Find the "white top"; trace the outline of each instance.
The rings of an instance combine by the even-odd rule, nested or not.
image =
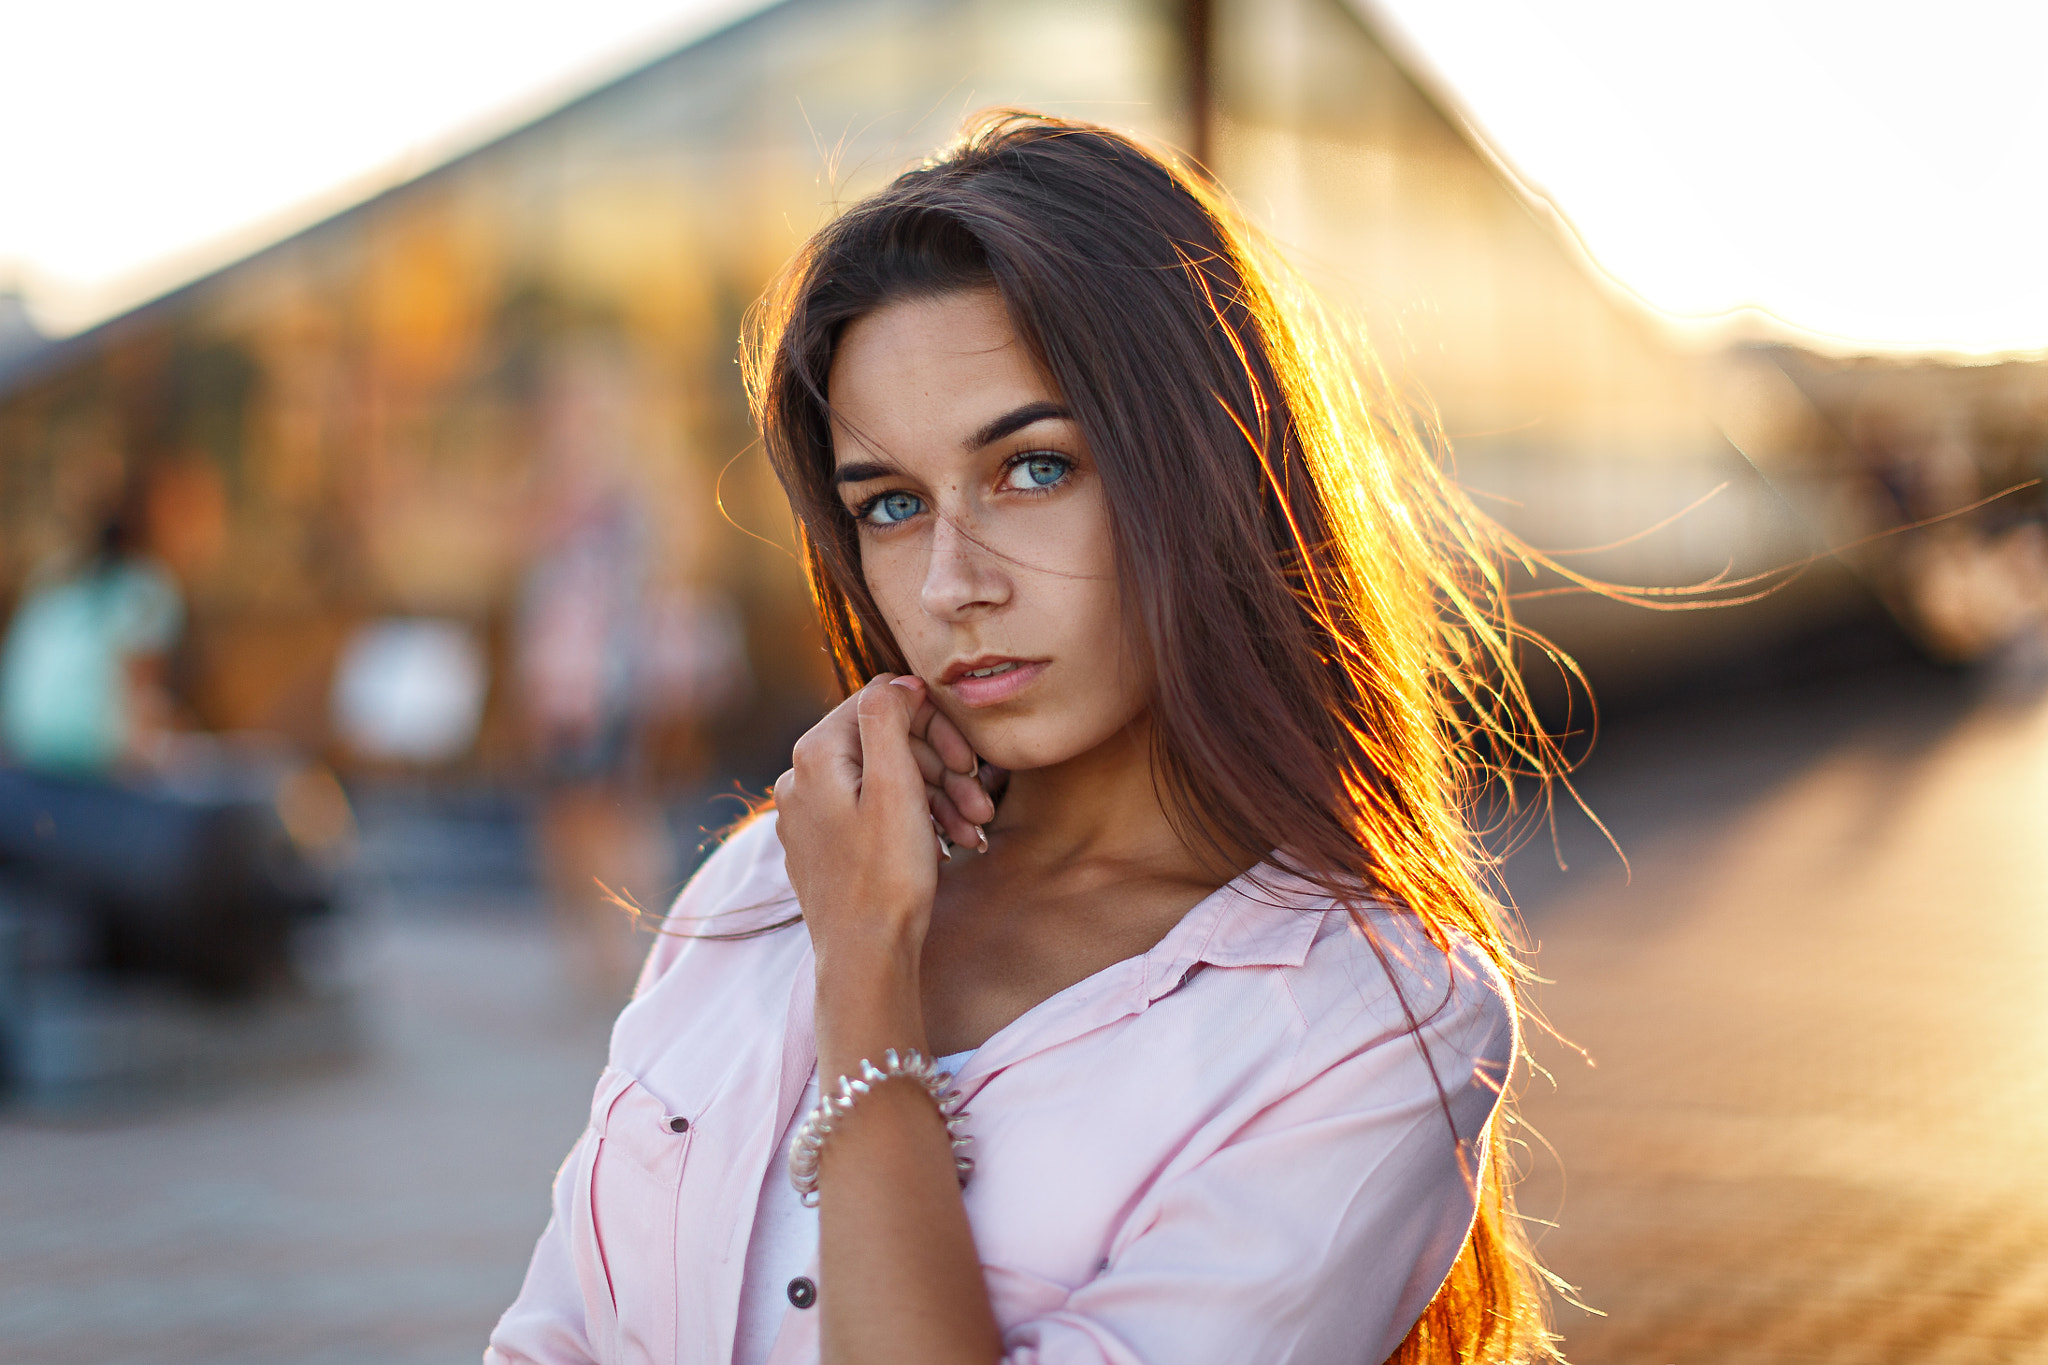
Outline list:
[[[733,1365],[764,1365],[789,1305],[788,1286],[791,1279],[803,1273],[816,1254],[818,1235],[817,1210],[804,1205],[790,1180],[787,1164],[779,1155],[787,1152],[797,1126],[819,1102],[819,1081],[814,1071],[795,1113],[780,1139],[777,1159],[771,1160],[762,1182],[743,1272]],[[939,1071],[958,1075],[975,1050],[971,1049],[935,1059]]]

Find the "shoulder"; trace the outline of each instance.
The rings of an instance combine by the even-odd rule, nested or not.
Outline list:
[[[704,934],[743,932],[786,919],[797,912],[777,830],[778,812],[770,809],[754,814],[726,832],[719,845],[686,884],[668,911],[666,928]]]
[[[1461,933],[1433,935],[1420,917],[1396,905],[1370,899],[1347,906],[1284,866],[1268,864],[1234,883],[1174,932],[1188,940],[1177,947],[1163,942],[1161,981],[1174,980],[1191,957],[1208,966],[1249,969],[1214,973],[1198,996],[1239,1032],[1241,1042],[1262,1039],[1286,1084],[1300,1084],[1365,1053],[1416,1055],[1418,1038],[1455,1069],[1501,1073],[1518,1050],[1517,1009],[1512,984],[1480,945]]]
[[[158,648],[167,643],[180,624],[183,610],[180,594],[169,572],[153,558],[134,555],[108,570],[111,599],[123,630],[140,648]]]
[[[718,846],[686,883],[664,917],[636,994],[642,993],[688,951],[701,946],[740,946],[732,936],[770,932],[799,913],[786,871],[781,844],[776,832],[777,814],[771,809],[751,816],[727,832]]]
[[[721,834],[717,848],[709,855],[679,895],[671,911],[672,916],[694,898],[719,889],[735,889],[762,881],[785,893],[789,886],[783,863],[783,854],[777,830],[778,812],[771,807],[748,816]]]
[[[1373,901],[1354,913],[1322,901],[1321,922],[1301,966],[1286,973],[1288,989],[1307,1026],[1304,1062],[1328,1064],[1387,1043],[1421,1037],[1431,1050],[1468,1060],[1476,1070],[1504,1075],[1519,1047],[1519,1019],[1513,986],[1487,953],[1467,935],[1453,931],[1440,944],[1412,911]]]

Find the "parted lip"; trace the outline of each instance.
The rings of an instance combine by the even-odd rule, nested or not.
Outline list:
[[[1007,662],[1022,665],[1044,661],[1024,659],[1013,656],[987,655],[969,659],[956,661],[948,665],[939,678],[940,685],[950,685],[959,681],[970,672],[994,667]]]

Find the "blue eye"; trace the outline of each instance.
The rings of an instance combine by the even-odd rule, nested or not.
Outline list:
[[[882,494],[871,501],[861,512],[861,519],[877,525],[892,525],[908,519],[924,509],[921,499],[912,494],[900,490]]]
[[[1072,462],[1065,457],[1046,452],[1023,455],[1010,465],[1004,486],[1021,491],[1030,491],[1052,487],[1065,479],[1072,470]]]

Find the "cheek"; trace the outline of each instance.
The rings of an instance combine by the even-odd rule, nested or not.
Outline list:
[[[1151,690],[1148,656],[1138,625],[1128,611],[1106,555],[1084,575],[1041,580],[1040,617],[1057,636],[1060,651],[1074,666],[1058,709],[1067,721],[1097,738],[1126,724],[1147,704]]]
[[[1106,682],[1113,674],[1128,671],[1130,642],[1126,617],[1114,583],[1094,579],[1070,581],[1054,609],[1070,636],[1077,656],[1087,658]]]
[[[1112,598],[1104,603],[1096,633],[1096,652],[1100,662],[1101,706],[1106,713],[1114,713],[1115,724],[1120,725],[1128,721],[1149,703],[1153,689],[1149,653],[1139,631],[1120,608],[1121,604]]]
[[[929,627],[930,621],[919,605],[922,579],[911,556],[898,552],[894,546],[877,546],[869,543],[862,546],[861,559],[862,576],[870,596],[888,624],[900,651],[914,672],[924,672],[938,661],[924,657],[919,633]]]
[[[1073,621],[1087,632],[1090,650],[1105,681],[1115,680],[1122,685],[1119,690],[1135,687],[1144,691],[1146,669],[1139,661],[1145,656],[1138,622],[1131,612],[1119,582],[1114,554],[1108,545],[1108,531],[1103,527],[1092,550],[1085,576],[1071,580],[1072,595],[1068,607]]]
[[[1087,499],[1076,499],[1057,536],[1059,572],[1032,576],[1040,598],[1039,615],[1061,639],[1066,654],[1082,666],[1076,676],[1088,684],[1079,709],[1091,713],[1131,710],[1134,693],[1141,699],[1148,691],[1135,625],[1121,591],[1107,508],[1102,504],[1098,485]]]

